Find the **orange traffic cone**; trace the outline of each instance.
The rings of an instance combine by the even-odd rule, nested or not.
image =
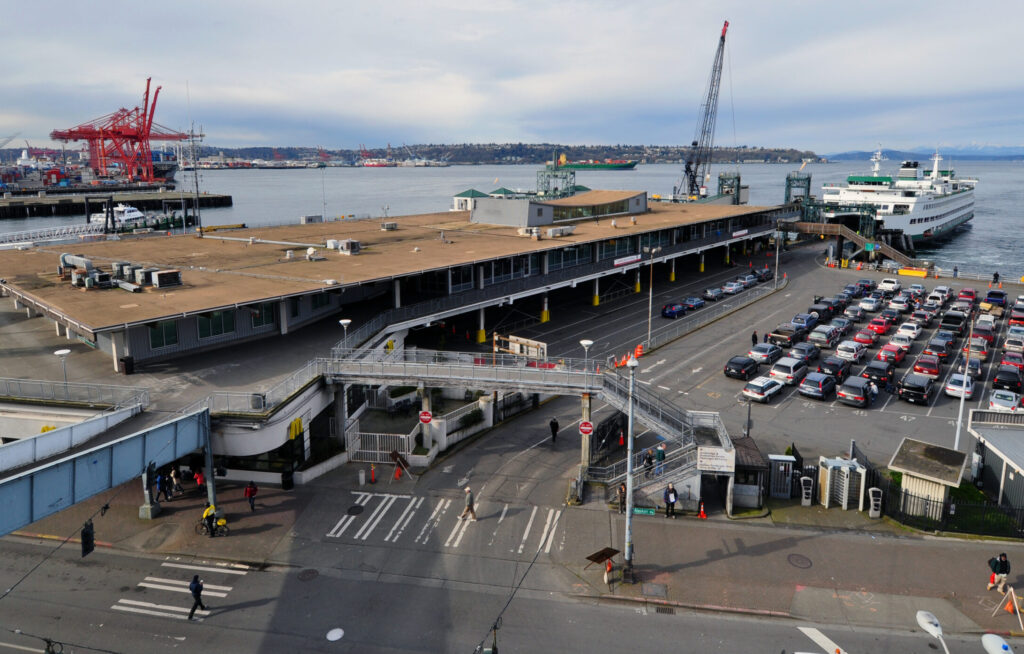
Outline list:
[[[1015,613],[1015,609],[1013,604],[1013,600],[1011,599],[1012,600],[1008,600],[1004,608],[1005,611],[1011,614],[1011,615]]]
[[[374,485],[376,481],[375,476],[375,467],[372,463],[370,469],[370,483]]]
[[[599,375],[601,371],[600,370],[600,365],[597,365],[594,373]]]
[[[706,520],[707,516],[704,509],[704,505],[703,501],[700,501],[699,508],[699,513],[698,515],[699,519]]]
[[[1000,289],[1002,289],[1002,282],[999,282],[998,287]]]
[[[606,585],[610,584],[613,567],[611,559],[606,560],[606,564],[604,576],[604,581]]]
[[[624,434],[623,430],[620,429],[619,440],[619,446],[624,446],[625,444]]]
[[[400,480],[402,475],[402,470],[400,465],[396,465],[395,470],[394,476],[394,480]]]

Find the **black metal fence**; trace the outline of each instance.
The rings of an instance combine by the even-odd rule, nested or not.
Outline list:
[[[920,530],[952,532],[1018,538],[1024,536],[1024,510],[991,503],[976,503],[958,502],[954,500],[939,501],[907,493],[901,487],[885,477],[880,477],[876,485],[883,490],[882,503],[883,514],[900,523]]]

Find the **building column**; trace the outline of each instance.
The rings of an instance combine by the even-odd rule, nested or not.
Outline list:
[[[393,281],[394,293],[394,308],[401,308],[401,295],[400,280],[396,279]]]
[[[599,278],[595,278],[593,281],[593,287],[592,306],[599,306],[600,302],[599,291]]]
[[[421,428],[422,440],[423,447],[428,450],[432,447],[432,431],[434,424],[433,419],[430,424],[419,423]],[[421,411],[427,411],[432,413],[429,389],[424,386],[421,390]]]
[[[550,321],[549,300],[548,295],[549,294],[545,293],[542,298],[542,308],[540,320],[541,323],[545,323]]]
[[[725,248],[725,256],[724,263],[729,266],[730,260],[730,253],[731,245],[726,243]]]
[[[703,273],[705,270],[705,262],[704,260],[705,256],[703,252],[701,252],[700,255],[699,272]]]
[[[676,259],[674,258],[670,260],[670,275],[669,282],[676,282]]]
[[[279,331],[282,336],[288,334],[288,305],[289,301],[286,297],[278,302],[279,314]]]
[[[479,327],[476,336],[476,341],[478,344],[482,344],[486,342],[485,315],[485,308],[481,306],[478,310],[479,318]]]
[[[348,418],[347,393],[347,385],[343,383],[335,384],[333,408],[333,413],[337,432],[336,437],[338,441],[343,444],[346,442],[346,430]]]
[[[61,326],[59,322],[55,321],[54,322],[56,335],[59,336],[61,335]]]
[[[641,293],[642,291],[641,282],[640,267],[636,267],[635,288],[635,293]]]
[[[119,367],[119,360],[121,350],[124,348],[125,335],[124,331],[111,332],[111,349],[113,365],[115,372],[120,372]]]
[[[589,457],[591,446],[591,435],[581,434],[581,458],[580,462],[585,470],[589,465]],[[591,417],[591,409],[592,399],[590,393],[583,393],[581,397],[581,421],[590,421]]]
[[[65,327],[65,335],[67,340],[72,340],[72,332],[69,324]]]

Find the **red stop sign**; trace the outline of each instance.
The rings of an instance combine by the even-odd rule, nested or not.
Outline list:
[[[579,426],[579,432],[583,435],[588,435],[592,434],[593,430],[593,424],[588,421],[582,421]]]
[[[429,424],[432,419],[432,415],[430,411],[421,411],[419,415],[420,422],[425,424]]]

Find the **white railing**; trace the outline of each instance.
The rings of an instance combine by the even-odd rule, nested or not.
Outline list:
[[[25,400],[40,400],[54,402],[70,402],[94,405],[109,405],[115,407],[129,406],[138,404],[145,408],[150,404],[149,389],[133,387],[73,382],[0,378],[0,397]]]

